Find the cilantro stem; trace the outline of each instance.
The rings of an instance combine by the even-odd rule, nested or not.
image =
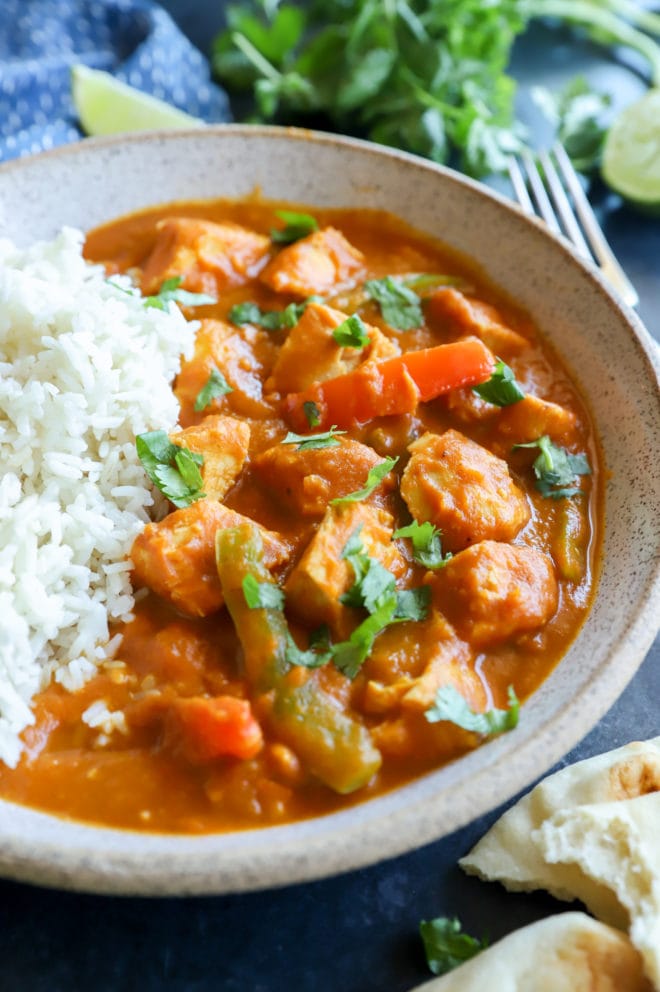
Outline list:
[[[522,0],[521,13],[528,18],[545,17],[556,18],[587,28],[592,27],[611,35],[613,43],[624,45],[636,50],[650,62],[652,84],[660,87],[660,48],[656,42],[622,18],[628,16],[633,5],[628,6],[624,0],[609,0],[606,5],[608,9],[603,9],[585,0]],[[653,31],[657,31],[658,27],[654,25]]]
[[[274,82],[278,81],[282,78],[282,74],[272,65],[242,33],[238,32],[232,32],[231,37],[233,42],[243,53],[246,57],[254,66],[264,76]]]

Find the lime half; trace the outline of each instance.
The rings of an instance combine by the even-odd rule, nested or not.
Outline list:
[[[606,137],[603,152],[602,170],[603,178],[609,186],[633,204],[653,211],[660,210],[660,88],[654,88],[643,97],[625,109],[614,121]]]
[[[107,72],[91,69],[83,65],[74,65],[72,69],[72,97],[83,130],[89,135],[99,135],[158,129],[202,126],[204,122],[162,101],[140,91],[118,80]]]

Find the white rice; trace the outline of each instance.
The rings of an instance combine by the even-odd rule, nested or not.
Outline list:
[[[83,234],[67,228],[54,240],[23,251],[0,239],[0,760],[14,767],[23,748],[19,735],[34,720],[29,705],[35,693],[54,680],[71,690],[79,688],[117,648],[116,639],[109,645],[109,621],[129,620],[134,603],[127,557],[134,537],[159,508],[135,451],[135,435],[149,430],[174,428],[180,411],[169,386],[179,367],[181,354],[190,355],[197,324],[188,323],[173,303],[167,312],[145,307],[126,279],[107,280],[101,267],[88,265],[81,256]]]

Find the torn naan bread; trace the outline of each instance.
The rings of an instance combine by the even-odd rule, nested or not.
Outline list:
[[[470,853],[459,862],[465,871],[486,880],[498,880],[509,890],[545,889],[560,900],[581,900],[599,920],[628,931],[645,958],[647,973],[660,990],[660,774],[660,737],[646,742],[636,742],[565,768],[544,780],[501,817]],[[617,859],[625,853],[625,865]]]
[[[630,939],[643,957],[646,972],[656,988],[660,989],[660,791],[620,802],[586,805],[560,811],[541,826],[535,839],[547,863],[554,865],[576,865],[586,878],[611,891],[628,914]],[[573,895],[583,901],[595,916],[602,918],[601,904],[587,901],[591,893],[584,893],[578,888]]]
[[[641,957],[625,935],[579,912],[568,912],[545,919],[514,932],[449,973],[420,986],[415,992],[541,992],[652,992],[652,987],[643,973]]]

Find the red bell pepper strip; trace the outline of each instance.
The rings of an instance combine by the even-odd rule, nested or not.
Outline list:
[[[418,403],[428,401],[456,388],[477,385],[489,379],[497,360],[479,338],[467,337],[450,343],[406,353],[380,362],[367,362],[350,372],[312,385],[302,392],[289,394],[284,401],[285,416],[295,431],[302,433],[310,428],[303,405],[312,401],[316,406],[320,422],[314,428],[323,431],[333,425],[342,428],[364,423],[377,417],[414,412]]]

